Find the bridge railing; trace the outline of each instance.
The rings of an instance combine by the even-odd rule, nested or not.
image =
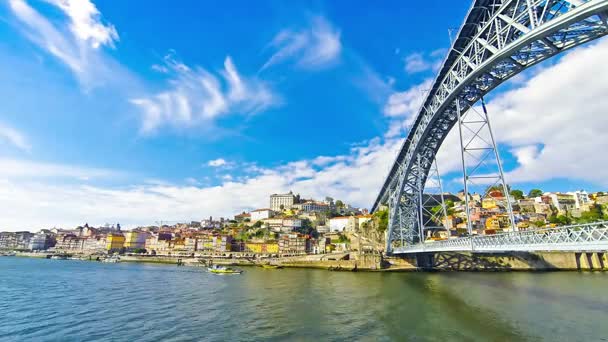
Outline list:
[[[590,223],[551,228],[543,228],[531,230],[512,232],[506,232],[493,235],[489,235],[457,238],[440,241],[426,242],[394,249],[396,253],[408,253],[442,251],[496,251],[573,250],[599,249],[608,250],[608,221]]]

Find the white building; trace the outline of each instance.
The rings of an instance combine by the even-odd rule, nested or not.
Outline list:
[[[575,201],[575,208],[580,210],[581,206],[582,206],[590,204],[590,199],[587,192],[583,190],[579,190],[581,191],[570,192],[566,193],[573,196]]]
[[[329,227],[331,232],[339,232],[344,231],[348,224],[349,218],[348,216],[342,216],[340,217],[335,217],[330,219],[329,222]]]
[[[262,209],[257,209],[250,212],[251,217],[250,215],[251,222],[255,222],[273,217],[274,212],[270,209],[266,208]]]
[[[277,218],[269,218],[262,220],[268,227],[274,231],[279,232],[290,232],[302,226],[302,220],[294,218]]]
[[[280,212],[284,209],[290,209],[295,202],[296,197],[291,191],[286,194],[272,194],[270,197],[270,209],[274,211]]]
[[[307,201],[301,205],[301,209],[306,212],[322,212],[330,210],[330,208],[328,204],[315,202],[313,201]]]

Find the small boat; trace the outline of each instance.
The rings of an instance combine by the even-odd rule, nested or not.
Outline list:
[[[120,262],[120,257],[116,256],[111,256],[102,260],[102,262],[109,263],[116,263]]]
[[[214,265],[212,266],[207,268],[210,273],[221,274],[241,274],[242,270],[233,269],[228,267],[222,266]]]
[[[54,255],[49,259],[58,260],[66,260],[68,259],[67,255]]]
[[[265,264],[261,264],[262,268],[267,269],[279,269],[283,268],[283,267],[279,265]]]

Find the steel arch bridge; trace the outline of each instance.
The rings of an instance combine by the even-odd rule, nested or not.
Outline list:
[[[425,99],[372,208],[374,212],[382,205],[389,205],[389,219],[386,251],[396,253],[415,252],[414,244],[422,241],[423,223],[423,197],[424,185],[434,164],[437,152],[448,133],[456,123],[461,124],[460,117],[486,94],[505,81],[529,67],[564,51],[608,34],[608,0],[474,0],[462,25]],[[401,240],[401,246],[393,251],[393,241]],[[608,245],[608,235],[600,235],[605,237]],[[499,164],[501,159],[496,155]]]

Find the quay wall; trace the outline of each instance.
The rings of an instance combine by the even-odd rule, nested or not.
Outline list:
[[[456,271],[546,271],[569,270],[603,271],[608,270],[608,252],[556,252],[515,252],[493,253],[449,252],[421,253],[414,255],[407,255],[400,257],[414,263],[421,270]]]

